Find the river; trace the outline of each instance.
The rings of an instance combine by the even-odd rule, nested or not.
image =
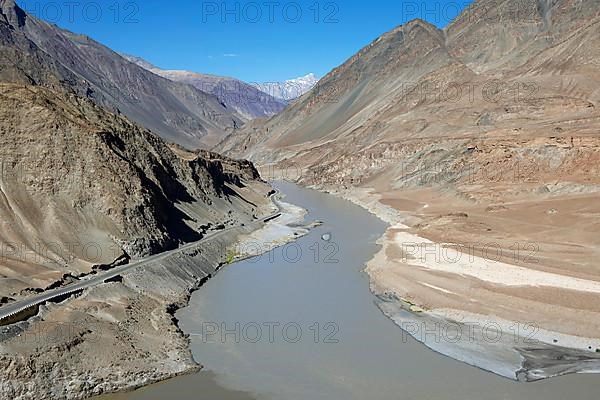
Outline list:
[[[275,183],[286,196],[284,200],[308,209],[307,221],[320,220],[324,223],[296,242],[259,257],[228,266],[191,297],[190,305],[177,313],[181,328],[191,335],[191,346],[195,358],[205,366],[205,372],[178,378],[133,392],[103,397],[111,400],[196,399],[224,400],[275,399],[297,400],[316,399],[386,399],[439,399],[534,400],[597,399],[600,392],[600,379],[593,375],[573,375],[527,384],[508,380],[437,354],[411,338],[380,312],[369,289],[369,279],[361,270],[378,249],[376,241],[387,228],[384,223],[356,205],[332,196],[288,183]]]

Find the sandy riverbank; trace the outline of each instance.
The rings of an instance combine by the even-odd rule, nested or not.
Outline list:
[[[563,252],[569,241],[561,242],[561,226],[568,227],[567,220],[542,218],[546,238],[534,235],[535,228],[523,229],[522,224],[533,224],[541,217],[532,213],[534,201],[526,201],[480,212],[470,204],[429,192],[389,192],[381,194],[366,188],[354,188],[332,193],[360,205],[391,225],[379,242],[383,249],[366,265],[373,293],[377,295],[380,309],[409,334],[435,351],[511,379],[534,380],[575,372],[600,372],[600,309],[597,302],[600,280],[592,264],[596,240],[590,232],[571,238],[573,243],[580,239],[580,251]],[[576,214],[578,202],[584,204],[582,216],[593,212],[590,199],[571,198],[566,200],[554,199],[539,212]],[[511,210],[504,219],[498,218],[497,211]],[[562,256],[566,261],[558,264],[546,261]],[[515,242],[517,251],[510,250]]]
[[[280,197],[275,200],[279,205],[280,209],[283,211],[280,217],[271,221],[262,228],[241,237],[237,244],[230,254],[234,254],[234,260],[237,261],[247,258],[263,254],[305,235],[309,232],[309,227],[302,224],[307,213],[306,209],[282,201]]]
[[[189,347],[189,340],[180,330],[173,316],[176,310],[186,305],[192,292],[198,289],[222,267],[230,262],[231,250],[245,246],[250,241],[276,245],[285,243],[305,234],[308,230],[301,225],[305,211],[280,201],[282,215],[257,229],[244,225],[199,245],[196,250],[181,252],[148,267],[132,271],[120,279],[87,290],[79,297],[70,299],[61,304],[44,305],[37,316],[25,322],[2,328],[0,344],[0,369],[4,372],[0,386],[0,397],[15,399],[82,399],[106,393],[130,390],[177,376],[197,372],[201,367],[193,360]]]

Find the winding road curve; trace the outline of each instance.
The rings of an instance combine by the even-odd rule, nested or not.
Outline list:
[[[223,235],[234,229],[239,228],[239,226],[232,226],[207,235],[199,241],[193,242],[172,250],[153,255],[126,265],[119,266],[104,273],[95,275],[91,277],[64,287],[44,292],[26,299],[18,301],[0,308],[0,326],[2,325],[2,321],[12,317],[33,307],[38,306],[48,301],[70,295],[104,283],[109,280],[132,270],[153,263],[161,261],[174,254],[193,249],[203,242]],[[281,215],[281,206],[275,198],[276,193],[272,195],[273,203],[277,206],[278,211],[268,216],[261,219],[260,223],[265,223],[277,218]],[[256,220],[253,224],[259,223]]]

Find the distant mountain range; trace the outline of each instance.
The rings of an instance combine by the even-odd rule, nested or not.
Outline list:
[[[220,101],[223,106],[248,120],[258,118],[270,117],[282,111],[287,105],[287,101],[272,96],[238,79],[181,70],[166,70],[158,68],[140,57],[122,54],[123,57],[153,73],[173,81],[189,84],[202,91],[215,95]]]
[[[314,74],[311,73],[305,76],[281,82],[252,83],[253,86],[275,98],[287,101],[291,101],[300,97],[312,89],[317,84],[318,80]]]
[[[234,78],[182,70],[165,70],[154,65],[141,57],[120,53],[121,56],[147,70],[165,78],[175,81],[189,84],[203,91],[217,96],[226,107],[231,108],[247,119],[261,118],[274,116],[283,110],[288,103],[300,97],[311,90],[319,81],[313,73],[297,78],[279,82],[248,83]]]

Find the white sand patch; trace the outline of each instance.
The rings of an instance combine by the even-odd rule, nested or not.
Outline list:
[[[447,294],[451,294],[456,295],[456,293],[442,288],[434,285],[428,284],[424,282],[420,281],[417,282],[422,285],[430,288]]]
[[[471,252],[464,253],[457,250],[458,245],[450,245],[438,244],[424,238],[405,232],[397,232],[394,237],[394,243],[401,248],[406,259],[397,261],[437,271],[472,277],[487,282],[509,286],[541,286],[596,293],[600,293],[600,282],[572,277],[525,268],[477,256]]]
[[[275,248],[291,242],[308,233],[308,229],[297,225],[303,221],[307,212],[305,209],[282,201],[277,201],[281,208],[281,216],[269,222],[263,227],[241,238],[236,247],[236,259],[258,256]]]

